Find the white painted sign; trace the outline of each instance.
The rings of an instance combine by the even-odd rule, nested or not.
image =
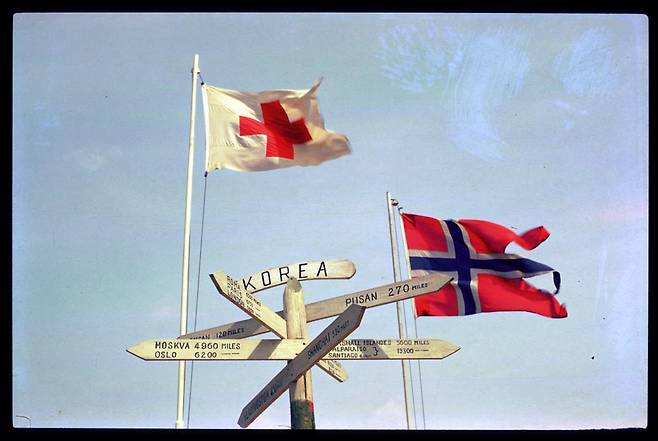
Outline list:
[[[231,302],[250,315],[257,321],[282,338],[287,338],[286,323],[284,319],[241,287],[239,282],[233,279],[225,273],[220,271],[210,275],[211,279],[219,292]]]
[[[348,308],[326,328],[297,356],[284,367],[242,410],[238,423],[241,427],[245,428],[252,422],[288,388],[291,383],[295,381],[336,346],[346,337],[357,328],[361,321],[365,308],[357,305],[353,305]]]
[[[355,274],[356,270],[355,264],[351,261],[346,259],[338,259],[336,260],[326,260],[302,262],[275,267],[243,277],[240,282],[244,290],[252,294],[265,289],[285,284],[291,278],[295,278],[300,281],[308,280],[329,279],[350,279]]]
[[[237,280],[233,279],[225,273],[220,271],[210,275],[213,282],[220,293],[238,307],[253,317],[259,323],[283,339],[287,338],[287,334],[286,323],[284,319],[245,290],[241,286]],[[340,382],[344,382],[348,377],[347,373],[337,361],[320,360],[317,365],[330,375]]]
[[[344,295],[312,303],[305,305],[307,322],[319,320],[339,314],[352,304],[357,304],[367,307],[374,307],[411,298],[439,290],[453,278],[440,274],[430,275],[406,280]],[[249,319],[185,334],[178,338],[186,338],[219,339],[226,338],[244,338],[269,332],[270,328],[253,319]],[[276,314],[282,317],[284,312],[279,310]]]
[[[306,309],[307,321],[313,321],[337,315],[353,304],[361,305],[369,308],[404,300],[439,290],[453,278],[440,274],[434,274],[427,276],[411,279],[332,298],[312,303],[306,305]]]
[[[173,361],[188,360],[193,361],[216,360],[291,360],[305,350],[310,343],[310,339],[288,339],[284,340],[272,339],[217,339],[211,340],[189,339],[152,339],[143,341],[127,349],[127,351],[144,360],[151,361]],[[324,356],[322,360],[377,360],[400,359],[442,359],[458,351],[459,347],[447,341],[435,339],[410,339],[406,340],[388,339],[345,339]]]
[[[126,350],[141,359],[158,361],[191,360],[197,361],[208,360],[290,360],[300,353],[308,344],[308,339],[265,339],[261,340],[249,339],[219,339],[211,340],[189,339],[154,339],[141,342]]]
[[[460,347],[446,341],[437,339],[408,339],[404,340],[392,339],[350,339],[342,342],[323,358],[328,359],[351,360],[377,360],[400,359],[442,359],[458,351]]]

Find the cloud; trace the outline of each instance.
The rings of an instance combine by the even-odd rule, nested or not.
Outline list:
[[[623,201],[617,201],[611,200],[608,205],[595,211],[594,216],[599,222],[616,223],[628,222],[648,219],[648,204],[644,201],[635,201],[631,200]]]
[[[602,96],[607,95],[619,84],[619,75],[614,54],[611,48],[611,38],[608,32],[595,28],[586,31],[570,46],[562,50],[557,56],[554,62],[553,72],[555,77],[561,81],[564,88],[569,92],[581,97],[590,96]]]
[[[406,420],[404,402],[400,400],[389,400],[377,405],[377,401],[366,409],[359,409],[359,419],[348,418],[344,418],[339,415],[327,416],[322,416],[322,429],[406,429]]]
[[[455,32],[451,27],[440,28],[430,23],[418,25],[395,26],[380,35],[380,50],[375,56],[382,61],[382,73],[399,87],[414,92],[424,92],[436,85],[437,99],[447,99],[448,111],[444,124],[446,133],[455,146],[487,161],[500,160],[506,145],[499,135],[495,117],[500,111],[500,106],[517,94],[524,84],[530,65],[527,53],[528,35],[513,29],[495,28],[473,34]]]
[[[379,35],[380,49],[375,56],[383,63],[381,67],[383,75],[396,83],[400,87],[411,92],[422,92],[431,86],[439,79],[445,75],[446,66],[449,61],[449,55],[445,52],[437,25],[427,24],[417,25],[397,25]]]
[[[372,416],[371,423],[375,422],[375,428],[398,429],[406,428],[406,421],[404,411],[404,404],[401,405],[400,400],[388,400],[380,406],[375,408]]]
[[[150,311],[149,316],[150,321],[161,322],[168,321],[179,317],[180,311],[176,307],[172,305],[163,304],[156,307]]]
[[[463,47],[463,60],[453,68],[452,79],[453,95],[452,106],[447,127],[447,134],[459,148],[488,161],[500,159],[507,144],[501,138],[494,118],[502,105],[517,93],[523,85],[530,65],[526,49],[528,38],[519,32],[503,29],[487,30],[473,37]]]
[[[47,146],[51,145],[51,138],[53,134],[61,125],[60,117],[54,110],[49,107],[49,102],[41,101],[35,104],[32,111],[34,116],[30,120],[32,123],[30,129],[34,137],[33,139],[35,144],[43,146]]]
[[[82,150],[75,150],[73,154],[77,165],[84,170],[89,171],[96,171],[100,169],[106,162],[106,158],[102,153],[98,151]]]
[[[83,170],[89,172],[94,172],[109,164],[112,160],[121,155],[121,150],[117,147],[114,146],[110,147],[91,147],[79,148],[72,151],[73,160],[76,165]]]

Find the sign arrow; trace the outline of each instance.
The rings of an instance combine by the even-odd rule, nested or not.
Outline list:
[[[216,361],[231,360],[292,360],[309,346],[310,339],[219,339],[211,340],[189,339],[149,339],[141,342],[127,349],[128,352],[144,360],[151,361],[178,361],[182,360],[197,361],[212,360]],[[459,347],[447,341],[436,339],[409,339],[405,340],[389,339],[351,339],[344,340],[322,358],[326,360],[377,360],[400,359],[442,359],[458,351]]]
[[[265,289],[286,284],[289,279],[293,277],[300,281],[308,280],[329,279],[349,279],[354,276],[356,269],[355,265],[352,261],[345,259],[336,259],[334,260],[308,261],[275,267],[243,277],[240,281],[243,288],[248,292],[252,294]]]
[[[365,311],[365,307],[357,305],[351,305],[313,340],[308,344],[307,348],[293,359],[244,407],[237,423],[244,428],[250,424],[286,390],[293,381],[295,381],[358,327]]]

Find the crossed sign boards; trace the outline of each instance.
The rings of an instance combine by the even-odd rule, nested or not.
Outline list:
[[[450,281],[452,277],[436,274],[397,282],[304,305],[307,322],[339,316],[314,339],[288,339],[283,310],[275,312],[252,295],[261,290],[284,284],[293,279],[303,280],[324,279],[350,279],[357,270],[351,261],[343,259],[305,262],[272,268],[237,280],[220,271],[209,275],[219,293],[253,318],[182,335],[175,339],[154,339],[142,341],[126,350],[134,355],[147,361],[214,360],[289,360],[288,364],[245,406],[237,423],[242,427],[247,427],[295,381],[315,364],[340,382],[347,380],[347,373],[337,360],[428,359],[442,359],[459,350],[458,346],[443,340],[345,339],[361,322],[365,309],[411,298],[438,290]],[[273,331],[281,339],[257,340],[244,338]]]

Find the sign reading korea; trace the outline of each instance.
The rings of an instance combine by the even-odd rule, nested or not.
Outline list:
[[[240,281],[243,288],[247,291],[252,294],[265,289],[285,284],[289,279],[293,277],[300,281],[306,280],[329,279],[349,279],[354,276],[356,269],[355,264],[349,260],[345,259],[333,260],[310,261],[291,264],[272,268],[243,277]]]
[[[220,271],[210,275],[213,282],[220,293],[238,307],[256,319],[256,321],[266,327],[267,331],[271,331],[283,339],[287,339],[287,332],[286,323],[282,316],[273,311],[242,288],[237,280],[233,279],[225,273]],[[344,382],[348,377],[347,373],[338,362],[327,360],[320,360],[317,365],[330,375],[340,382]]]
[[[305,305],[307,323],[334,316],[339,314],[352,304],[357,304],[369,308],[407,299],[432,292],[437,291],[453,278],[440,274],[434,274],[393,283],[328,299]],[[248,319],[198,331],[180,336],[179,338],[190,339],[206,339],[243,338],[261,334],[271,331],[267,326],[263,326],[256,320]],[[275,313],[282,318],[283,312],[279,311]]]
[[[358,327],[365,311],[365,306],[352,305],[348,308],[313,340],[308,345],[302,352],[291,361],[244,407],[237,423],[244,428],[250,424],[289,387],[291,383],[295,381]]]
[[[151,361],[172,361],[189,360],[193,361],[216,360],[292,360],[309,346],[309,339],[288,339],[284,340],[268,339],[261,340],[249,339],[220,339],[210,340],[188,339],[152,339],[141,342],[127,349],[127,351],[144,360]],[[323,357],[323,360],[377,360],[400,359],[442,359],[458,351],[459,347],[447,341],[435,339],[411,339],[407,340],[385,339],[345,339]]]

